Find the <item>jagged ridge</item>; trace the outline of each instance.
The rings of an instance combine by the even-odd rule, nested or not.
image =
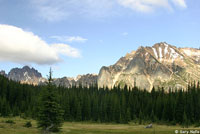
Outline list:
[[[43,78],[41,73],[40,73],[35,69],[28,66],[24,66],[23,68],[15,68],[11,69],[9,73],[7,74],[6,75],[5,71],[0,71],[0,75],[3,75],[9,78],[9,79],[23,83],[37,85],[41,85],[46,84],[47,80],[46,78]],[[80,84],[83,86],[88,86],[97,84],[97,75],[95,74],[88,74],[84,75],[79,75],[75,78],[65,77],[61,78],[57,78],[53,79],[53,83],[57,86],[62,86],[66,87],[79,86]]]

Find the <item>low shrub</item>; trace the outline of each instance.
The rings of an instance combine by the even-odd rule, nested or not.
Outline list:
[[[24,127],[28,127],[26,128],[32,127],[32,123],[29,121],[25,123]]]
[[[5,123],[14,124],[16,123],[12,120],[6,120]]]

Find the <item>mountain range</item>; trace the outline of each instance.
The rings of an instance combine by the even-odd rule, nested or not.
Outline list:
[[[156,44],[151,47],[140,47],[137,51],[133,51],[125,56],[119,59],[115,64],[108,67],[102,67],[99,73],[98,78],[98,87],[106,87],[111,88],[118,85],[122,86],[126,85],[130,87],[136,86],[149,91],[154,87],[163,87],[164,89],[175,88],[183,88],[185,89],[188,85],[188,83],[200,80],[200,50],[193,48],[178,48],[165,42],[161,42]]]
[[[42,85],[46,83],[47,81],[47,79],[41,76],[43,75],[35,69],[28,66],[24,66],[23,68],[15,68],[11,69],[9,73],[7,75],[4,70],[0,71],[0,74],[5,76],[12,80],[17,81],[23,83],[37,85]],[[83,86],[88,86],[93,85],[97,83],[97,75],[95,74],[87,74],[85,75],[78,75],[78,76],[74,78],[70,77],[56,78],[53,79],[53,83],[57,86],[62,86],[66,87],[79,86],[80,84]]]
[[[195,48],[178,48],[165,42],[161,42],[156,44],[151,47],[146,47],[140,46],[137,50],[127,54],[119,59],[116,63],[108,67],[104,66],[101,68],[98,75],[94,74],[79,75],[74,78],[66,77],[53,79],[53,83],[58,86],[62,86],[67,87],[83,85],[84,86],[88,86],[97,84],[99,88],[105,87],[112,88],[116,86],[124,87],[126,85],[129,87],[137,86],[141,89],[145,89],[149,91],[154,87],[162,87],[166,90],[170,88],[186,88],[190,82],[198,81],[200,78],[200,50]],[[33,85],[43,84],[47,81],[36,69],[25,66],[22,68],[13,68],[7,75],[4,71],[0,71],[0,74],[5,76],[15,81],[19,81],[22,83],[35,84]]]

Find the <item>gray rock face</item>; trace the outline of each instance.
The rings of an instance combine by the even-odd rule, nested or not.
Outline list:
[[[0,75],[2,75],[6,77],[7,77],[7,75],[4,70],[1,70],[0,73]]]
[[[97,84],[97,80],[98,76],[95,74],[88,74],[84,75],[79,75],[77,81],[76,80],[76,85],[81,85],[85,87],[93,86]]]
[[[99,77],[95,74],[87,74],[85,75],[79,75],[75,78],[71,78],[67,77],[59,78],[55,79],[53,82],[55,85],[60,86],[67,87],[78,86],[80,85],[84,87],[88,87],[94,85],[98,84],[97,83],[97,77]]]
[[[53,84],[55,84],[56,86],[69,87],[67,88],[74,86],[76,82],[75,81],[74,79],[66,78],[68,77],[64,77],[62,78],[58,78],[53,80]]]
[[[33,68],[27,67],[29,66],[25,66],[22,68],[15,68],[11,69],[11,70],[8,74],[8,78],[15,81],[20,81],[18,82],[24,83],[38,85],[39,82],[42,81],[43,78],[42,77],[41,73],[40,73],[36,70]]]
[[[186,48],[177,48],[164,42],[160,42],[162,43],[158,43],[151,47],[140,47],[136,52],[134,51],[124,57],[120,58],[118,62],[108,67],[102,67],[99,73],[98,80],[98,87],[106,87],[111,88],[119,85],[122,87],[126,85],[130,87],[136,86],[142,89],[146,89],[150,92],[153,87],[164,87],[164,89],[168,89],[171,87],[186,88],[188,83],[196,80],[196,81],[200,79],[200,50],[196,49]]]
[[[15,68],[11,69],[11,70],[8,74],[8,75],[4,72],[6,71],[0,71],[0,75],[3,75],[9,78],[9,79],[23,83],[37,85],[45,85],[47,81],[47,79],[42,77],[41,73],[39,73],[36,69],[28,67],[29,66],[25,66],[22,68]],[[96,85],[97,83],[97,77],[99,77],[95,74],[87,74],[85,75],[79,75],[75,78],[66,77],[54,79],[53,82],[56,86],[60,86],[67,87],[77,86],[81,85],[85,87],[88,87],[92,85]]]

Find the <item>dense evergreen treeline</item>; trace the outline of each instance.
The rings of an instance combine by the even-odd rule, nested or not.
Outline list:
[[[196,86],[189,86],[187,91],[178,90],[174,91],[165,92],[161,89],[157,91],[153,89],[150,93],[144,90],[145,91],[140,90],[136,87],[130,90],[125,87],[123,90],[117,87],[111,90],[105,89],[99,89],[95,86],[88,88],[79,88],[73,87],[69,89],[62,87],[54,87],[55,93],[64,112],[64,120],[69,121],[84,121],[107,122],[126,123],[130,121],[136,121],[142,123],[143,121],[158,122],[185,124],[200,124],[200,88],[198,83]],[[44,86],[35,86],[23,84],[23,85],[16,82],[10,81],[6,78],[0,75],[0,116],[20,116],[36,118],[37,117],[39,100],[41,92],[48,87]]]

